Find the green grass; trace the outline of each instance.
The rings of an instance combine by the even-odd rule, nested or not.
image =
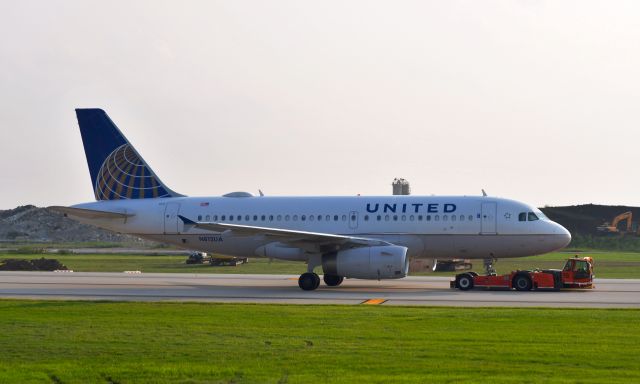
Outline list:
[[[232,267],[214,267],[207,265],[188,265],[184,263],[186,256],[166,255],[152,255],[90,254],[0,254],[0,260],[8,258],[21,258],[30,259],[44,257],[57,259],[74,271],[105,272],[121,272],[127,270],[139,270],[144,272],[187,273],[228,273],[261,274],[299,274],[306,270],[305,264],[298,262],[292,262],[252,258],[248,264]],[[580,254],[594,257],[596,276],[602,278],[640,278],[640,253],[609,252],[593,251]],[[546,269],[551,268],[560,269],[564,264],[564,260],[573,254],[567,253],[552,253],[546,255],[512,259],[500,259],[496,265],[498,273],[507,273],[513,270],[539,268]],[[417,275],[452,276],[456,273],[417,273]],[[474,263],[474,270],[482,272],[482,261],[477,259]]]
[[[299,383],[322,382],[401,383],[414,382],[567,383],[640,382],[640,334],[638,310],[601,310],[379,307],[359,306],[296,306],[274,305],[17,301],[0,301],[0,383],[86,383],[91,382],[152,383]]]
[[[0,260],[11,258],[18,259],[31,259],[43,257],[57,259],[70,269],[80,272],[121,272],[127,270],[138,270],[150,273],[154,272],[161,273],[218,273],[273,274],[298,274],[306,271],[306,264],[298,262],[292,262],[254,258],[250,259],[249,263],[234,267],[226,266],[213,267],[207,264],[203,265],[185,265],[186,256],[172,255],[88,254],[0,254]]]

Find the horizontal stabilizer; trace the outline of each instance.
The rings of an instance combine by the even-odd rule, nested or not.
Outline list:
[[[61,213],[66,215],[89,219],[125,219],[134,216],[134,214],[128,213],[115,212],[95,210],[90,209],[78,208],[67,207],[61,206],[51,206],[47,208]]]

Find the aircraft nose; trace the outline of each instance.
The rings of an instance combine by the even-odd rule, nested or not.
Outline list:
[[[570,232],[566,228],[559,224],[554,222],[553,234],[555,239],[554,244],[556,247],[556,249],[561,249],[568,246],[572,238]]]

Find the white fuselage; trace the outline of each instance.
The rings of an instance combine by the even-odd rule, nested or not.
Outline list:
[[[197,222],[222,223],[343,235],[384,240],[408,248],[407,255],[411,258],[443,259],[466,258],[500,258],[519,257],[546,253],[565,247],[572,237],[565,228],[543,216],[540,211],[526,204],[512,200],[492,197],[443,196],[393,196],[357,197],[185,197],[100,201],[73,206],[79,208],[134,214],[126,219],[78,219],[84,222],[114,231],[175,245],[183,248],[233,256],[260,256],[258,249],[275,241],[273,237],[259,235],[255,236],[236,235],[229,231],[219,233],[196,228],[186,228],[178,215]],[[304,261],[304,257],[282,256],[285,258]]]

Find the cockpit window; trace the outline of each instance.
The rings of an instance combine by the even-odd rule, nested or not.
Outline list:
[[[533,221],[540,220],[541,217],[545,217],[543,215],[532,212],[522,212],[518,214],[518,221],[522,222],[527,221]]]
[[[546,215],[541,211],[538,209],[534,209],[534,212],[539,219],[542,220],[547,219]]]

